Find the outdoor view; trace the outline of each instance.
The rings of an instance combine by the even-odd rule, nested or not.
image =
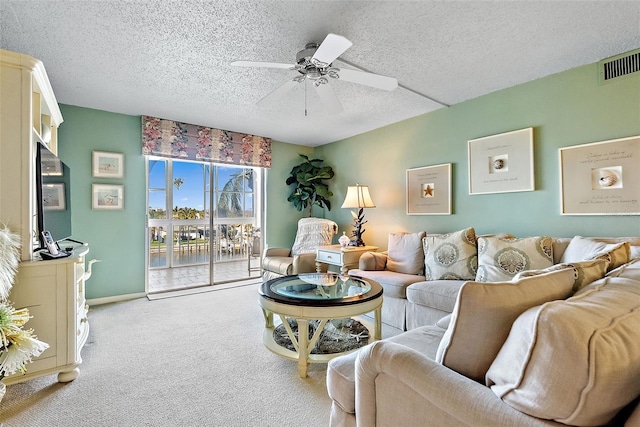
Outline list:
[[[150,159],[148,161],[148,207],[150,240],[149,249],[150,268],[171,267],[213,262],[245,258],[259,237],[259,230],[256,226],[255,193],[256,171],[252,168],[179,161],[167,159]]]

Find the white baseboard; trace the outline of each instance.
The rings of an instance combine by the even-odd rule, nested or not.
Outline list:
[[[92,299],[87,300],[87,305],[92,306],[110,303],[116,302],[120,302],[140,298],[146,297],[146,293],[142,292],[142,293],[129,294],[107,297]]]

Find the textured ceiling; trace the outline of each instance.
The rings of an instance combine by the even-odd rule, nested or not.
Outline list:
[[[419,94],[450,105],[640,47],[640,2],[630,1],[194,1],[0,1],[0,6],[0,46],[5,49],[28,54],[43,61],[59,102],[132,115],[148,115],[269,137],[279,141],[314,146],[336,141],[443,107]],[[343,35],[354,43],[341,57],[368,71],[397,78],[401,87],[389,92],[342,81],[331,81],[345,111],[329,115],[312,89],[307,90],[305,116],[305,86],[300,84],[274,105],[256,107],[255,103],[297,73],[286,69],[241,68],[230,66],[231,61],[242,60],[293,63],[297,52],[310,42],[321,42],[329,32]]]

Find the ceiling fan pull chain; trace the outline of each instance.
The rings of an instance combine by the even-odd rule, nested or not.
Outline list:
[[[305,103],[304,109],[305,113],[305,117],[307,117],[307,79],[305,79],[304,84],[304,105]]]

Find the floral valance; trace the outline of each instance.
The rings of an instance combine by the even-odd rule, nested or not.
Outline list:
[[[189,160],[222,163],[247,166],[271,167],[271,139],[262,137],[184,123],[147,116],[142,116],[142,154]]]

